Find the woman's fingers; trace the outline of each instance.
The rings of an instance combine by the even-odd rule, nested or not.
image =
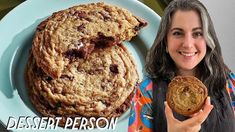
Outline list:
[[[171,109],[168,105],[166,101],[164,102],[165,106],[165,112],[167,123],[167,128],[168,132],[176,132],[180,130],[179,128],[180,126],[180,121],[175,118]]]
[[[166,118],[168,123],[177,122],[179,121],[175,118],[171,109],[167,103],[166,101],[164,102],[165,106],[165,112]]]
[[[189,116],[192,117],[193,117],[198,115],[198,113],[199,115],[202,110],[200,110],[200,111],[192,115]]]
[[[212,106],[210,102],[210,98],[209,95],[206,99],[204,107],[207,105],[207,106],[210,105],[213,107],[213,104]],[[200,111],[192,115],[189,116],[192,117],[196,116],[202,112],[202,108]],[[204,109],[204,108],[203,107],[203,109]]]
[[[180,121],[175,118],[171,109],[168,105],[167,102],[164,102],[165,106],[165,113],[167,121],[167,127],[169,132],[187,131],[194,132],[199,131],[201,128],[201,124],[205,121],[213,107],[210,102],[210,97],[207,97],[203,110],[201,110],[197,113],[193,115],[192,116],[192,117],[184,121]]]

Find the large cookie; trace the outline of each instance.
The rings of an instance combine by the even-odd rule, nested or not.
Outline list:
[[[55,118],[56,117],[62,117],[62,118],[59,122],[59,126],[65,127],[64,126],[66,122],[67,118],[73,119],[74,121],[74,118],[79,117],[85,118],[88,120],[92,117],[88,116],[83,116],[78,113],[68,113],[70,112],[64,113],[62,114],[58,113],[58,107],[60,107],[61,104],[56,104],[59,106],[54,107],[56,108],[51,107],[47,100],[39,94],[37,93],[40,93],[39,89],[34,89],[30,91],[29,92],[30,98],[32,103],[35,107],[43,116]],[[110,115],[106,116],[106,119],[110,119],[112,118],[119,117],[130,108],[131,104],[131,100],[133,96],[134,92],[134,89],[133,91],[128,97],[123,104],[111,113]],[[75,127],[79,128],[81,122],[80,121],[82,120],[78,120],[77,122],[77,126]],[[104,124],[104,122],[99,122],[99,126],[105,125]],[[35,87],[33,83],[31,83],[29,84],[33,86],[29,86],[31,87]],[[95,126],[96,128],[95,122],[96,121],[92,122]],[[88,126],[91,126],[90,122],[89,121]],[[100,117],[96,117],[94,118],[98,118]]]
[[[125,48],[121,45],[114,46],[102,49],[96,49],[85,59],[80,59],[67,65],[67,66],[60,78],[53,79],[42,71],[36,64],[35,59],[31,56],[28,62],[26,73],[26,78],[29,88],[30,97],[37,110],[43,114],[44,114],[53,110],[53,115],[79,115],[88,117],[92,116],[97,117],[103,116],[107,117],[121,106],[130,95],[133,91],[135,86],[138,82],[139,77],[137,72],[136,67],[131,56]],[[38,101],[34,98],[38,98]],[[43,101],[46,104],[42,104]]]
[[[188,116],[193,114],[199,111],[203,106],[205,102],[205,100],[208,95],[207,89],[205,85],[198,79],[196,77],[190,76],[176,76],[170,83],[168,86],[167,96],[166,94],[167,101],[171,109],[172,109],[176,112],[182,115]]]
[[[148,24],[145,21],[131,14],[128,10],[118,7],[101,3],[92,3],[88,4],[80,5],[63,10],[55,13],[40,24],[37,29],[33,42],[32,51],[36,61],[37,65],[42,68],[42,70],[52,78],[59,78],[68,65],[75,59],[82,58],[86,58],[89,53],[91,53],[94,48],[101,48],[114,45],[126,40],[130,40],[134,36],[136,36],[139,30]]]

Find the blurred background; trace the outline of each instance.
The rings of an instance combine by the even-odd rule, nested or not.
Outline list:
[[[166,6],[171,0],[138,0],[140,1],[147,5],[151,8],[161,16],[163,12],[163,11]],[[26,0],[0,0],[0,21],[2,17],[3,17],[11,10],[19,4],[25,1]]]
[[[224,1],[218,0],[200,0],[207,8],[214,23],[214,26],[219,40],[221,45],[223,55],[225,62],[232,71],[235,72],[235,36],[235,6],[235,0],[228,0]],[[163,12],[164,9],[171,0],[138,0],[140,1],[152,9],[160,16],[162,16]],[[0,22],[1,24],[1,19],[10,11],[15,7],[21,3],[25,1],[26,0],[0,0]],[[4,132],[6,131],[2,125],[0,120],[0,132]]]
[[[0,0],[0,21],[3,16],[4,16],[11,10],[16,6],[24,1],[25,0]]]

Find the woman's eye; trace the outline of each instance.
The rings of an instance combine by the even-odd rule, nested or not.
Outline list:
[[[175,36],[179,36],[183,34],[180,32],[173,32],[174,37]]]
[[[195,32],[194,34],[193,32],[193,37],[198,37],[203,36],[203,33],[201,32]]]

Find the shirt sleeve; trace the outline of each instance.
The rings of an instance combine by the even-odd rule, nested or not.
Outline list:
[[[234,112],[235,114],[235,76],[232,72],[228,74],[227,86],[227,90],[229,94],[231,99],[232,105]]]
[[[136,89],[135,94],[132,100],[132,104],[130,113],[129,122],[128,132],[151,132],[153,131],[153,127],[152,123],[153,119],[152,114],[152,90],[153,84],[151,80],[150,79],[146,79],[148,80],[145,80],[138,85]]]

